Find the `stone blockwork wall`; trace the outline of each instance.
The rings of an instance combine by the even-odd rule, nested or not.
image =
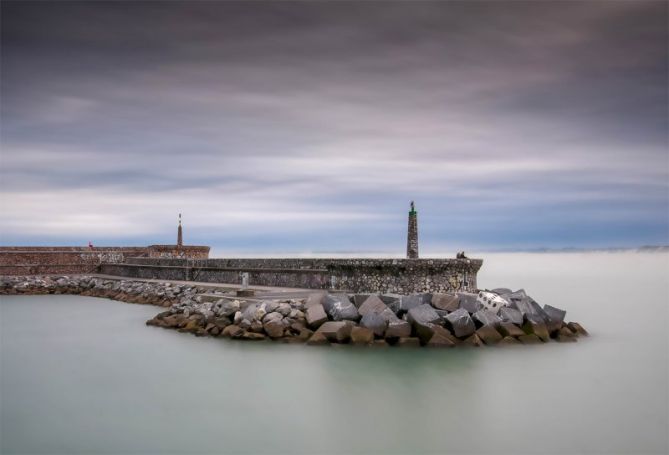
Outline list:
[[[209,255],[210,247],[206,246],[180,245],[181,246],[173,245],[152,245],[148,247],[148,256],[151,258],[180,258],[203,259],[207,259]]]
[[[392,292],[396,293],[472,291],[477,288],[476,275],[482,264],[482,260],[470,259],[289,259],[220,259],[196,260],[141,258],[129,258],[122,264],[103,264],[101,268],[102,273],[140,278],[152,278],[240,284],[240,272],[249,273],[249,281],[251,285],[323,289],[340,289],[355,292]]]
[[[96,247],[92,248],[84,247],[0,247],[0,275],[66,274],[95,272],[101,263],[121,263],[127,258],[147,255],[146,247]]]

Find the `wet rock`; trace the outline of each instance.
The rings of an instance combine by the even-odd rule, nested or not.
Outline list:
[[[498,317],[495,313],[487,309],[482,309],[473,314],[472,318],[476,322],[481,326],[486,325],[491,325],[489,326],[497,327],[502,321],[502,319]]]
[[[508,307],[504,307],[500,309],[499,315],[503,321],[510,322],[517,325],[522,325],[523,321],[523,316],[520,311],[514,308]]]
[[[518,340],[523,344],[538,344],[542,343],[541,339],[534,334],[529,334],[518,337]]]
[[[307,323],[310,328],[315,329],[319,328],[322,324],[326,322],[328,318],[322,305],[318,304],[315,304],[308,307],[305,314]]]
[[[467,310],[463,308],[460,308],[447,316],[445,320],[447,327],[454,333],[456,337],[465,337],[474,333],[476,329],[475,325]]]
[[[409,312],[412,309],[421,306],[430,304],[432,298],[432,294],[412,294],[414,295],[401,296],[399,304],[399,310],[397,313],[401,314]]]
[[[283,323],[282,324],[282,319],[271,319],[268,321],[263,323],[263,328],[265,333],[272,338],[279,338],[283,336],[285,327]]]
[[[410,309],[407,314],[407,319],[412,325],[421,324],[430,324],[439,323],[441,319],[432,306],[428,304],[421,304]]]
[[[432,294],[431,304],[434,308],[445,311],[452,312],[459,308],[459,297],[455,294],[442,293]]]
[[[363,345],[367,345],[371,344],[374,340],[374,332],[368,328],[356,326],[352,328],[350,336],[351,342],[352,344]]]
[[[478,335],[474,333],[463,341],[462,345],[475,347],[479,347],[483,345],[483,344],[482,340],[478,337]]]
[[[223,329],[222,334],[223,336],[233,338],[237,338],[241,337],[244,332],[244,330],[239,326],[233,324],[228,326]]]
[[[506,336],[498,343],[501,345],[518,345],[522,343],[516,338],[510,336]]]
[[[351,332],[354,325],[347,321],[329,321],[321,325],[317,331],[317,333],[322,333],[330,342],[345,343],[350,337]]]
[[[572,332],[580,336],[589,336],[589,334],[579,323],[575,322],[568,322],[567,326]]]
[[[503,338],[497,330],[493,326],[489,325],[484,325],[475,332],[481,340],[487,345],[493,345],[499,343]]]
[[[508,336],[513,337],[519,337],[525,335],[525,332],[519,327],[509,322],[503,322],[496,328],[503,336],[508,337]]]
[[[435,333],[426,344],[427,347],[456,347],[458,340],[451,336],[446,337],[438,333]],[[445,331],[446,329],[441,328]]]
[[[557,334],[556,339],[559,342],[573,342],[577,341],[577,335],[573,332],[567,327],[565,326],[560,329]]]
[[[242,334],[241,338],[245,340],[254,341],[258,341],[265,340],[266,336],[265,335],[260,333],[252,332],[247,331]]]
[[[374,347],[378,347],[385,348],[389,347],[388,343],[384,340],[375,340],[372,342],[372,346]]]
[[[403,337],[398,340],[396,344],[397,346],[406,347],[420,347],[420,342],[419,338],[411,337]]]
[[[332,295],[327,295],[324,300],[324,308],[326,312],[332,320],[337,321],[348,320],[355,321],[359,320],[360,316],[357,309],[349,299],[346,294],[336,294]]]
[[[311,345],[326,345],[330,343],[324,334],[320,332],[315,332],[308,340],[306,344]]]
[[[549,341],[550,336],[547,328],[545,323],[537,316],[532,317],[523,324],[522,329],[526,334],[533,334],[540,338],[541,340],[545,342]]]
[[[380,314],[389,307],[376,295],[371,295],[359,306],[358,311],[360,315],[364,316],[369,313],[375,313]]]
[[[559,331],[563,324],[566,315],[566,311],[560,309],[549,305],[544,305],[543,309],[548,318],[546,322],[549,332],[552,333]]]
[[[400,312],[400,301],[402,296],[398,294],[384,294],[380,296],[380,297],[383,302],[396,314]]]
[[[361,318],[360,325],[365,328],[369,329],[378,337],[384,337],[388,324],[388,322],[379,314],[369,311]]]

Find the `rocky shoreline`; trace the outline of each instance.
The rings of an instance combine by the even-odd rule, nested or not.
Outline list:
[[[579,323],[565,321],[566,311],[546,305],[542,307],[522,290],[497,289],[475,293],[456,293],[400,295],[392,294],[336,294],[314,293],[305,299],[264,300],[235,298],[221,294],[221,298],[207,294],[207,289],[189,285],[120,279],[116,280],[84,276],[32,276],[0,278],[0,295],[68,294],[108,298],[129,303],[150,304],[170,308],[147,321],[147,325],[174,329],[196,335],[251,340],[272,340],[289,343],[304,343],[311,345],[346,344],[378,346],[427,346],[431,347],[484,346],[503,344],[538,344],[551,341],[572,342],[588,333]]]

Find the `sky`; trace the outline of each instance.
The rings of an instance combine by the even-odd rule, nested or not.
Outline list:
[[[217,256],[248,253],[405,253],[409,201],[417,202],[421,254],[470,250],[627,247],[669,243],[669,181],[666,1],[282,2],[19,2],[1,1],[1,66],[0,245],[139,245],[176,242],[177,213],[183,213],[185,243],[210,245]]]

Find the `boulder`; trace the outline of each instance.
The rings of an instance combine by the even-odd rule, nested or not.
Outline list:
[[[518,337],[518,340],[523,344],[538,344],[543,342],[534,334],[527,334],[529,335],[525,335]]]
[[[526,334],[533,334],[540,338],[542,341],[547,342],[550,338],[548,330],[546,324],[542,321],[540,317],[536,316],[530,316],[530,318],[523,324],[522,329]]]
[[[489,325],[484,325],[475,332],[481,340],[487,345],[493,345],[499,343],[503,338],[497,330],[493,326]]]
[[[456,294],[442,293],[432,294],[431,304],[434,308],[450,312],[457,310],[459,307],[459,298]]]
[[[464,309],[471,314],[475,313],[482,308],[482,305],[478,302],[477,298],[477,294],[467,293],[461,292],[457,293],[459,300],[459,307]]]
[[[564,326],[559,330],[557,334],[556,339],[558,342],[572,342],[577,341],[577,337],[575,333],[571,331],[568,327]]]
[[[369,311],[361,318],[360,325],[365,328],[369,329],[378,337],[383,337],[386,331],[388,325],[388,321],[379,314]]]
[[[505,294],[510,294],[512,293],[511,289],[505,288],[494,288],[496,289],[492,289],[491,292],[495,293],[501,296]]]
[[[370,297],[370,294],[357,294],[353,295],[352,300],[354,304],[357,308],[360,308],[363,303]]]
[[[280,321],[283,319],[283,315],[277,312],[270,312],[272,313],[268,313],[263,317],[262,321],[264,324],[273,321]]]
[[[412,337],[401,337],[396,344],[397,346],[408,347],[420,347],[420,341],[418,338]]]
[[[499,343],[499,344],[504,345],[518,345],[522,343],[516,338],[509,336],[505,336]]]
[[[418,324],[422,325],[427,324],[432,324],[437,323],[441,321],[440,317],[432,306],[428,304],[422,304],[409,309],[407,315],[407,320],[414,326]]]
[[[463,345],[468,346],[479,347],[483,345],[483,343],[476,333],[474,333],[463,341],[462,343]]]
[[[544,305],[543,310],[548,317],[548,320],[546,321],[547,327],[550,333],[558,332],[562,326],[566,315],[566,311],[557,308],[549,305]]]
[[[463,308],[461,308],[449,314],[445,319],[447,327],[454,333],[456,337],[465,337],[474,333],[476,329],[475,325],[467,310]]]
[[[478,322],[480,326],[488,325],[496,327],[502,322],[502,319],[498,317],[495,313],[487,309],[482,309],[473,314],[472,318],[473,318],[475,322]]]
[[[396,313],[402,314],[407,312],[413,308],[424,305],[429,305],[432,298],[432,294],[424,294],[415,294],[403,296],[401,297],[399,305],[399,311]]]
[[[367,345],[371,344],[374,340],[374,332],[366,327],[360,327],[356,326],[351,329],[350,339],[352,344],[363,345]]]
[[[255,341],[260,341],[266,339],[266,338],[265,334],[247,331],[242,334],[241,338],[246,340]]]
[[[224,328],[221,335],[232,338],[237,338],[241,337],[244,332],[242,328],[238,326],[233,324],[234,325],[229,325]]]
[[[305,302],[304,307],[308,308],[314,305],[322,305],[326,294],[322,292],[320,293],[315,293],[309,294]]]
[[[329,341],[325,335],[321,332],[316,331],[310,338],[309,338],[306,344],[311,345],[325,345],[329,344]]]
[[[364,316],[369,313],[381,313],[389,307],[376,295],[370,295],[358,308],[359,315]]]
[[[330,342],[345,343],[350,337],[351,332],[354,325],[347,321],[329,321],[321,325],[317,331],[323,334]]]
[[[349,320],[355,321],[359,320],[360,316],[356,307],[348,298],[347,294],[335,294],[325,296],[323,307],[332,320],[336,321]]]
[[[308,307],[305,314],[307,323],[310,328],[315,329],[319,327],[328,320],[327,316],[323,307],[321,304],[315,304]]]
[[[390,339],[403,338],[410,337],[411,333],[411,324],[408,322],[400,319],[396,319],[389,322],[385,334],[385,338]]]
[[[285,327],[281,319],[273,319],[263,324],[263,328],[266,334],[272,338],[279,338],[283,336]]]
[[[525,335],[525,332],[519,327],[512,323],[508,322],[503,322],[496,328],[503,336],[508,337],[519,337]]]
[[[220,316],[224,316],[228,317],[233,315],[240,310],[240,302],[237,300],[230,301],[230,300],[221,299],[217,302],[219,303],[218,308],[217,314]]]
[[[457,343],[455,342],[453,337],[448,338],[436,333],[430,338],[431,339],[427,342],[426,346],[431,347],[455,347]]]
[[[383,302],[395,313],[399,313],[400,309],[400,303],[402,296],[398,294],[384,294],[380,296],[380,297]]]
[[[503,321],[512,323],[518,325],[522,325],[523,321],[523,316],[520,311],[514,308],[508,307],[504,307],[500,309],[499,315]]]
[[[372,344],[372,346],[377,347],[389,347],[388,343],[384,340],[374,340]]]
[[[579,336],[589,336],[589,334],[579,323],[575,322],[570,322],[566,325],[571,331]]]

